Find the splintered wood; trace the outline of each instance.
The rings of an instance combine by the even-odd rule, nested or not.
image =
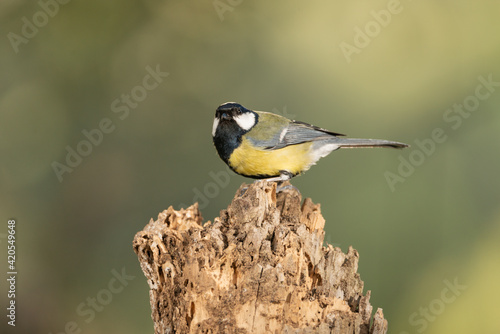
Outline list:
[[[202,225],[202,218],[197,205],[177,211],[171,207],[159,214],[157,221],[152,220],[134,237],[134,248],[150,288],[150,300],[155,333],[367,333],[379,334],[387,332],[387,323],[380,308],[372,319],[372,307],[369,302],[370,290],[363,296],[363,284],[357,272],[359,254],[351,246],[346,254],[330,245],[323,247],[325,221],[320,212],[320,206],[307,199],[302,204],[299,192],[293,188],[276,194],[275,183],[257,182],[239,190],[227,210],[222,210],[219,217]]]

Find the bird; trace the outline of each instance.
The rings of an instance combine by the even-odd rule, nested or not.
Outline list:
[[[264,179],[281,183],[306,171],[320,159],[341,148],[378,147],[404,148],[409,146],[400,142],[376,139],[346,138],[345,135],[327,130],[304,122],[289,119],[283,116],[268,112],[251,110],[235,102],[227,102],[220,105],[216,110],[212,131],[213,143],[221,159],[237,174],[254,179]]]

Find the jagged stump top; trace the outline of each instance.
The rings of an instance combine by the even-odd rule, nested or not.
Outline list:
[[[177,211],[171,207],[159,214],[157,221],[152,220],[134,237],[134,248],[150,288],[150,300],[156,333],[387,333],[387,322],[383,316],[382,309],[378,309],[372,320],[372,307],[369,302],[370,290],[363,296],[363,284],[357,272],[359,254],[351,246],[346,254],[330,245],[323,246],[325,220],[320,213],[320,206],[307,198],[301,205],[301,194],[293,188],[276,194],[276,184],[264,181],[242,186],[227,209],[221,211],[220,216],[202,226],[202,218],[197,205]]]

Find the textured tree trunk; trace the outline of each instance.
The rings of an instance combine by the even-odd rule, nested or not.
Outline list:
[[[359,254],[351,246],[346,254],[330,245],[323,247],[325,221],[320,212],[320,206],[307,199],[302,204],[299,192],[293,188],[276,194],[275,183],[259,182],[251,185],[245,191],[241,187],[227,209],[222,210],[219,217],[202,225],[202,219],[197,204],[177,212],[171,207],[159,214],[157,221],[152,220],[134,238],[134,248],[150,288],[150,300],[155,333],[371,333],[387,333],[387,323],[380,308],[372,317],[372,307],[369,302],[370,290],[363,296],[363,284],[357,272]]]

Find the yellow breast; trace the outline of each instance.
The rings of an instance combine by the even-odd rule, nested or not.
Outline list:
[[[267,176],[265,177],[279,176],[281,170],[285,170],[295,175],[305,171],[314,163],[310,153],[311,142],[289,146],[275,150],[261,150],[253,147],[247,139],[242,139],[241,145],[233,151],[228,162],[231,168],[238,173],[247,176]]]

